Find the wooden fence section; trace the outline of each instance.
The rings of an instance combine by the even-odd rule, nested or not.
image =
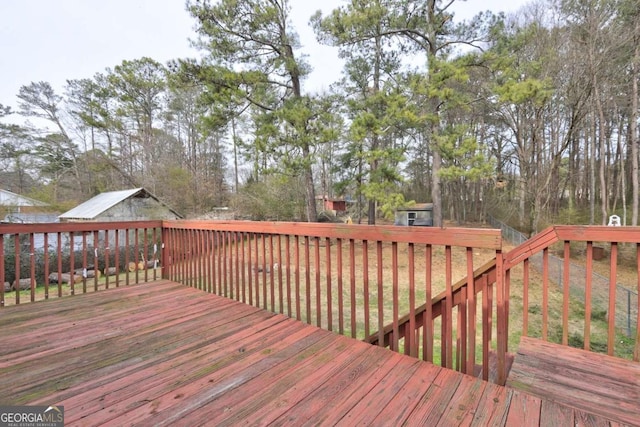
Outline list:
[[[161,277],[160,265],[162,226],[162,221],[131,222],[18,224],[0,224],[0,307],[56,297],[90,292],[111,287],[155,280]]]
[[[378,226],[260,222],[215,222],[164,222],[164,241],[166,245],[163,262],[167,279],[175,281],[297,319],[336,332],[372,342],[450,368],[472,373],[479,358],[482,366],[487,366],[493,328],[498,329],[498,338],[503,339],[499,324],[507,322],[500,282],[494,272],[477,278],[473,267],[500,259],[501,239],[499,230],[452,228],[448,229]],[[481,316],[481,327],[476,326]]]

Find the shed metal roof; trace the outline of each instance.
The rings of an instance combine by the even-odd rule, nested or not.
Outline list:
[[[144,197],[151,197],[159,203],[165,206],[178,217],[182,218],[182,216],[169,207],[143,188],[135,188],[135,189],[107,192],[102,193],[66,212],[57,217],[61,219],[89,220],[93,220],[101,214],[119,203],[131,197],[143,194]]]
[[[58,217],[62,219],[83,219],[90,220],[94,219],[102,213],[107,210],[130,197],[135,195],[140,192],[145,190],[142,188],[135,188],[135,189],[107,192],[102,193],[92,198],[64,213]]]
[[[48,206],[48,204],[25,196],[20,195],[4,189],[0,189],[0,206],[24,207],[41,206],[39,207]]]

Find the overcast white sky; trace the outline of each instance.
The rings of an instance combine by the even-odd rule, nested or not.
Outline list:
[[[38,81],[48,81],[60,94],[66,79],[88,78],[122,62],[147,56],[164,63],[171,59],[197,56],[197,52],[190,48],[188,39],[194,35],[193,28],[194,21],[185,10],[185,0],[0,0],[0,104],[17,107],[17,94],[21,86]],[[314,71],[307,84],[309,89],[317,90],[334,82],[339,77],[341,65],[338,61],[335,49],[316,44],[312,30],[307,25],[310,16],[320,8],[325,13],[345,2],[342,0],[291,0],[293,20]],[[481,10],[513,12],[527,0],[469,0],[465,2],[457,2],[456,17],[469,18]]]

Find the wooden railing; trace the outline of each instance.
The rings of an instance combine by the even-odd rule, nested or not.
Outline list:
[[[632,293],[626,291],[623,306],[629,307],[627,315],[635,337],[620,337],[620,330],[628,328],[619,319],[618,265],[622,262],[636,271],[627,284],[640,290],[640,227],[568,226],[553,226],[504,255],[505,294],[509,296],[506,309],[515,301],[522,301],[522,307],[514,311],[522,313],[522,335],[533,335],[547,341],[554,341],[564,345],[580,346],[586,350],[598,351],[602,348],[608,355],[617,355],[617,346],[627,345],[635,361],[640,361],[640,296],[635,292],[636,301],[626,301]],[[609,278],[608,283],[594,283],[597,261],[600,270],[606,272]],[[543,276],[532,281],[532,263],[536,263]],[[559,254],[560,267],[550,262],[551,251]],[[571,254],[579,254],[573,258],[583,260],[583,266],[571,261]],[[597,249],[603,258],[599,263],[594,254]],[[597,323],[604,324],[599,332]]]
[[[162,221],[139,222],[69,223],[34,224],[0,224],[0,307],[56,297],[96,291],[100,289],[152,280],[161,277],[160,265]]]
[[[632,264],[636,289],[640,287],[640,227],[552,227],[503,255],[499,230],[234,221],[230,222],[194,221],[152,221],[118,223],[0,224],[0,285],[0,307],[164,278],[288,316],[327,329],[470,374],[481,366],[484,378],[488,379],[490,354],[496,355],[496,383],[505,382],[507,352],[514,349],[521,334],[591,350],[603,350],[614,356],[630,346],[633,359],[640,362],[640,299],[635,292],[634,309],[625,314],[632,317],[632,337],[620,337],[619,305],[618,266]],[[605,267],[610,281],[604,285],[592,281],[592,273]],[[562,257],[560,268],[551,261],[554,253]],[[583,260],[583,271],[569,261],[573,253],[573,262]],[[597,261],[596,252],[605,250],[605,261]]]
[[[260,222],[172,222],[164,222],[164,240],[168,249],[164,256],[165,273],[169,279],[298,319],[336,332],[372,342],[447,367],[472,373],[479,358],[487,367],[493,327],[500,331],[499,322],[506,323],[501,285],[495,273],[496,259],[500,259],[501,238],[498,230],[453,228],[447,229],[412,227]],[[474,264],[483,264],[490,262],[474,274]],[[477,327],[477,313],[481,313],[481,328]],[[484,258],[475,252],[483,251]]]
[[[496,260],[495,258],[473,272],[473,283],[466,279],[462,279],[452,286],[451,295],[452,306],[457,309],[460,315],[458,319],[458,329],[460,333],[456,342],[456,365],[457,369],[470,374],[475,374],[476,362],[476,334],[479,334],[481,357],[481,373],[484,380],[489,380],[490,370],[489,363],[493,332],[494,303],[494,286],[497,281]],[[414,318],[409,313],[398,320],[400,339],[411,339],[417,342],[426,342],[425,337],[434,320],[447,315],[447,302],[449,294],[445,291],[432,298],[431,303],[426,303],[416,308]],[[391,324],[384,327],[384,346],[390,346],[394,339],[395,331]],[[504,376],[504,352],[507,348],[503,345],[501,354],[497,358],[496,373],[497,377]],[[374,334],[367,338],[368,342],[375,345],[381,344],[379,334]],[[476,300],[479,306],[481,318],[478,326],[476,317],[477,311]],[[443,361],[446,353],[446,346],[441,347]],[[506,315],[503,310],[500,319],[506,319]],[[471,297],[472,293],[480,296]],[[405,354],[409,354],[406,347]]]

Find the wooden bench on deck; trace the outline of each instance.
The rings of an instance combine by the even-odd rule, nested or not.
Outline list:
[[[640,421],[640,363],[552,343],[528,337],[522,337],[513,365],[507,379],[508,386],[542,398],[560,403],[630,425],[638,425]]]

